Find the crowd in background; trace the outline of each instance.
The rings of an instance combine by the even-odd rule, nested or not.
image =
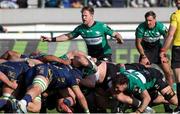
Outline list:
[[[91,6],[100,8],[103,7],[125,7],[123,8],[130,7],[136,8],[143,7],[175,7],[174,0],[0,0],[0,8],[12,8],[10,9],[19,8],[45,8],[80,8],[84,6],[90,5]]]

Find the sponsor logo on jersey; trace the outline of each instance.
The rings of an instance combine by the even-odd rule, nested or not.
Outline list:
[[[86,38],[85,40],[88,45],[96,45],[102,43],[102,37],[98,37],[96,38]]]

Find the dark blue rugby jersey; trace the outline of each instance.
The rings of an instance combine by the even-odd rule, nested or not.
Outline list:
[[[25,62],[15,62],[10,61],[2,63],[0,65],[0,71],[4,73],[9,79],[13,79],[17,80],[20,75],[26,72],[29,68],[28,64]]]
[[[81,71],[80,71],[77,69],[72,68],[66,65],[56,66],[57,65],[52,65],[52,66],[53,78],[52,82],[50,84],[50,88],[58,88],[62,89],[67,87],[71,87],[75,85],[77,85],[76,78],[80,78],[81,80],[82,75]]]
[[[25,75],[25,85],[28,86],[32,84],[34,77],[40,75],[47,78],[51,81],[52,79],[52,75],[53,75],[51,71],[50,66],[51,65],[43,63],[41,64],[36,65],[28,70]]]

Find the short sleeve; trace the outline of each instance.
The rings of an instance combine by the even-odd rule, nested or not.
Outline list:
[[[173,13],[170,18],[170,24],[175,27],[177,27],[177,18],[175,14],[176,13]]]
[[[114,30],[113,30],[108,26],[106,25],[108,24],[103,24],[102,27],[104,30],[105,34],[112,36],[114,32]]]
[[[77,27],[72,31],[69,33],[73,38],[75,38],[79,36],[80,34],[80,30],[79,32],[80,26]]]
[[[143,38],[144,34],[144,30],[140,24],[136,29],[136,30],[135,34],[136,38]]]

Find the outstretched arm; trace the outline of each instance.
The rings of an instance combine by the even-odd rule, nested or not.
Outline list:
[[[73,39],[73,37],[69,34],[63,34],[61,35],[56,37],[50,38],[52,37],[41,36],[41,41],[54,42],[61,42]]]

